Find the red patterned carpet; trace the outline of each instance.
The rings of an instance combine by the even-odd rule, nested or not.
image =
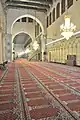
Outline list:
[[[71,112],[72,110],[74,115],[74,110],[77,114],[79,118],[80,114],[79,116],[80,111],[80,107],[79,105],[80,99],[80,84],[78,80],[77,82],[77,79],[80,80],[79,78],[80,78],[80,71],[79,67],[77,71],[77,68],[72,69],[72,67],[69,67],[65,68],[67,67],[60,68],[63,66],[59,65],[60,66],[53,64],[44,63],[38,62],[32,62],[28,64],[26,64],[25,63],[26,59],[25,61],[22,61],[25,65],[26,69],[27,69],[38,78],[38,81],[50,91],[51,91],[52,94],[56,96],[54,97],[58,97],[58,99],[63,103],[61,104],[65,104],[67,108],[71,110]],[[69,72],[70,70],[70,74]]]
[[[49,107],[48,108],[44,108],[36,109],[30,111],[31,118],[37,120],[43,118],[47,118],[53,116],[55,116],[57,112],[57,109]]]
[[[16,98],[16,81],[14,75],[15,77],[15,71],[14,64],[9,65],[12,66],[7,68],[9,69],[5,71],[7,71],[3,78],[2,80],[1,78],[0,87],[0,120],[16,120],[16,118],[18,118],[17,110],[18,108]]]
[[[24,59],[19,59],[21,60],[17,60],[13,63],[9,63],[11,64],[7,65],[8,69],[6,70],[5,75],[1,70],[0,73],[1,80],[0,83],[0,120],[47,120],[65,120],[63,119],[70,120],[79,120],[80,116],[80,68],[74,67],[74,69],[71,67],[67,66],[59,65],[52,63],[32,62],[28,62],[28,61]]]

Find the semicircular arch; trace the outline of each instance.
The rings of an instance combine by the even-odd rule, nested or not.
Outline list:
[[[14,25],[17,20],[22,18],[25,17],[29,17],[35,20],[36,20],[36,21],[40,26],[42,30],[42,33],[44,33],[44,28],[41,22],[38,18],[34,18],[36,17],[29,14],[25,14],[27,15],[18,16],[20,17],[16,18],[12,24],[11,28],[11,32],[12,34],[12,30]]]
[[[19,31],[21,32],[17,32],[12,38],[12,42],[13,42],[14,38],[21,33],[24,33],[30,36],[31,40],[32,38],[32,36],[26,32],[24,31]]]

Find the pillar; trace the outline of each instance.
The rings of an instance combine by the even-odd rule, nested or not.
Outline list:
[[[2,30],[0,28],[0,64],[4,63],[3,62],[3,56],[2,43]]]
[[[43,34],[41,37],[41,47],[42,57],[41,55],[42,61],[46,61],[46,51],[47,53],[46,48],[46,39]]]
[[[3,56],[3,61],[6,61],[6,52],[5,54],[6,50],[6,35],[7,34],[3,33],[2,38],[2,44]]]
[[[7,34],[6,39],[6,60],[11,61],[12,59],[12,35],[11,34]]]

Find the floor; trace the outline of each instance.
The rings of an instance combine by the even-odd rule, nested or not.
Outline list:
[[[80,120],[80,68],[78,67],[73,67],[65,65],[58,64],[45,62],[29,62],[25,59],[19,59],[14,62],[8,63],[5,70],[4,71],[0,70],[0,116],[0,120]]]

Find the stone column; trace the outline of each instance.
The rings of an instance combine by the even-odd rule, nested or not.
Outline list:
[[[12,35],[11,34],[7,34],[6,39],[6,60],[11,61],[12,59]]]
[[[3,43],[4,55],[4,61],[8,60],[6,58],[6,46],[7,34],[7,8],[5,8],[4,11],[4,31],[3,40],[4,42]]]
[[[2,44],[2,31],[0,27],[0,64],[4,63],[3,62],[3,52],[2,47],[3,49]]]
[[[12,43],[12,59],[13,61],[15,56],[13,55],[15,54],[14,43]]]
[[[6,61],[6,34],[4,32],[2,35],[2,43],[3,55],[3,61]]]
[[[46,61],[46,39],[43,34],[41,37],[41,47],[42,57],[42,61]]]

